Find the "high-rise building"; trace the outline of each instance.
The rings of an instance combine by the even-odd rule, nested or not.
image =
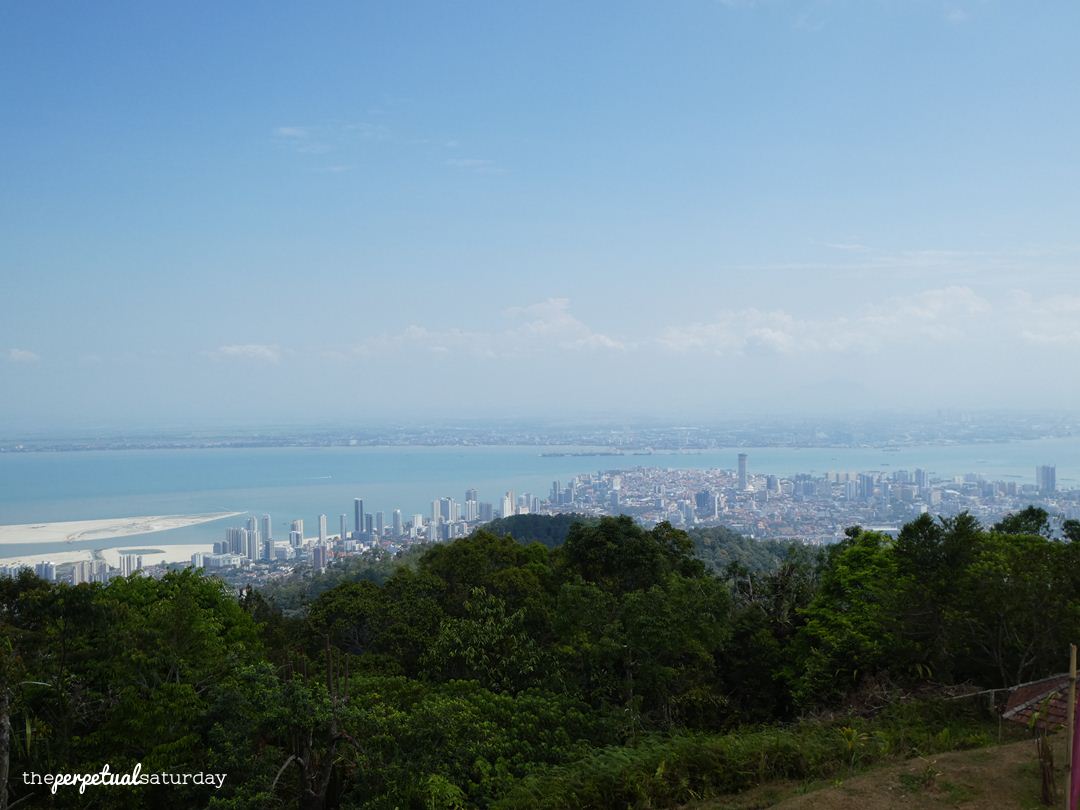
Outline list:
[[[465,504],[464,519],[468,522],[473,522],[477,520],[479,515],[479,503],[475,500],[466,500]]]
[[[746,453],[740,453],[738,456],[738,484],[740,490],[746,490],[748,486],[748,472],[747,465],[748,457]]]
[[[684,501],[681,508],[684,523],[688,526],[692,526],[696,523],[696,519],[694,507],[689,501]]]
[[[382,511],[375,512],[375,536],[381,539],[383,537],[385,528],[385,517]]]
[[[869,499],[873,497],[876,483],[874,475],[867,473],[859,473],[857,477],[858,496],[863,499]]]
[[[494,516],[494,505],[489,502],[483,502],[478,504],[478,520],[481,522],[490,522]]]
[[[262,552],[262,546],[260,534],[259,530],[248,530],[245,534],[245,543],[244,554],[252,561],[259,560]]]
[[[320,514],[318,520],[318,539],[320,545],[325,545],[327,538],[327,516],[324,514]]]
[[[465,501],[474,500],[474,501],[478,500],[478,491],[474,488],[470,488],[465,491]]]
[[[502,502],[502,508],[501,517],[505,518],[515,514],[515,500],[513,491],[507,491],[503,497]]]
[[[77,585],[93,581],[93,570],[92,561],[88,560],[82,560],[75,563],[73,567],[72,576],[72,584]]]
[[[441,504],[439,499],[432,500],[430,522],[436,525],[440,522],[441,514]]]
[[[291,522],[291,532],[299,532],[302,541],[304,537],[304,524],[302,519],[298,519]]]
[[[261,529],[263,540],[272,542],[272,521],[270,515],[264,514],[262,518],[262,525]]]
[[[41,579],[52,582],[56,580],[55,569],[55,564],[47,561],[43,561],[35,565],[35,575]],[[123,559],[123,555],[121,555],[121,559]]]
[[[347,515],[343,513],[340,516],[340,537],[341,541],[345,541],[348,537],[347,530]]]
[[[243,545],[244,529],[236,527],[226,528],[226,534],[227,552],[237,554],[242,553]]]
[[[395,539],[400,539],[403,532],[402,514],[400,509],[395,509],[392,514],[392,537]]]
[[[1040,465],[1036,470],[1036,481],[1038,490],[1040,494],[1049,494],[1056,491],[1056,466],[1052,465]]]
[[[300,548],[303,544],[303,532],[294,530],[290,532],[289,539],[289,543],[292,548]]]
[[[121,576],[128,576],[141,569],[143,564],[142,555],[127,553],[121,553],[119,556],[119,565]]]
[[[354,501],[354,530],[357,535],[361,534],[364,530],[364,503],[362,499],[356,498]]]
[[[327,563],[327,548],[322,545],[316,545],[312,550],[312,566],[316,571],[321,572],[325,571]]]

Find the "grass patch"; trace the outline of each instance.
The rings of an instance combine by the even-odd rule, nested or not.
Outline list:
[[[525,809],[556,810],[584,807],[617,810],[664,807],[740,793],[770,781],[840,781],[869,766],[887,760],[981,747],[994,741],[992,720],[969,707],[936,702],[890,707],[872,721],[856,717],[829,723],[811,722],[724,735],[688,734],[645,738],[637,746],[601,748],[579,762],[538,771],[521,781],[494,806],[503,810]],[[931,759],[910,777],[912,790],[932,787],[939,774]]]

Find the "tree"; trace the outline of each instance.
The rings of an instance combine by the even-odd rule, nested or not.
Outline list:
[[[897,599],[899,591],[895,586],[898,572],[892,541],[887,535],[855,529],[846,540],[834,547],[822,575],[820,590],[804,613],[807,621],[797,636],[796,646],[803,670],[794,683],[794,696],[801,706],[810,706],[835,701],[860,683],[863,678],[886,669],[898,645]]]
[[[1030,505],[1017,513],[1011,513],[1007,515],[998,523],[993,526],[993,531],[1003,534],[1020,535],[1037,535],[1049,539],[1051,535],[1051,527],[1049,513],[1044,509]]]
[[[1037,535],[1017,535],[992,532],[985,536],[978,555],[971,565],[957,577],[958,600],[955,620],[959,646],[958,665],[964,668],[961,673],[988,685],[1010,686],[1052,673],[1061,667],[1057,660],[1070,641],[1080,636],[1080,603],[1076,599],[1075,553],[1072,546],[1051,541]]]
[[[704,566],[692,556],[693,546],[686,533],[675,529],[665,521],[648,532],[626,515],[617,517],[605,517],[595,526],[574,524],[561,551],[562,557],[569,569],[588,581],[617,592],[643,590],[663,582],[670,573],[677,573],[686,576],[703,576]]]

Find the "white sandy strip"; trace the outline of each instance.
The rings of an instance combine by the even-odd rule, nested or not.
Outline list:
[[[144,567],[169,562],[190,562],[192,554],[197,552],[212,553],[214,544],[178,544],[155,546],[151,545],[141,546],[131,546],[102,549],[101,554],[111,567],[119,568],[119,561],[120,553],[126,551],[140,551],[145,549],[148,553],[142,553],[142,562]]]
[[[87,541],[127,537],[187,527],[244,514],[239,512],[223,512],[210,514],[190,515],[153,516],[13,525],[0,525],[0,545],[32,543],[53,543]]]
[[[119,555],[125,551],[146,551],[143,555],[143,567],[169,562],[189,562],[193,553],[198,552],[211,553],[214,545],[208,544],[190,544],[129,546],[101,549],[98,553],[112,568],[119,568]],[[51,562],[58,565],[93,559],[93,553],[89,550],[81,550],[25,555],[14,557],[0,558],[0,565],[33,566],[41,562]]]
[[[55,565],[70,563],[91,559],[91,553],[88,549],[81,551],[71,551],[37,554],[39,555],[26,555],[15,557],[0,557],[0,565],[33,566],[41,562],[51,562]]]

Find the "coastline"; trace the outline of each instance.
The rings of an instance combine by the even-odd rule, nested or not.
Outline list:
[[[36,555],[32,554],[24,554],[14,557],[0,557],[0,565],[32,566],[44,562],[50,562],[58,566],[96,559],[102,559],[114,568],[119,568],[119,558],[122,552],[147,551],[142,555],[144,566],[166,563],[188,562],[194,552],[210,553],[213,547],[211,543],[188,544],[181,544],[156,546],[152,544],[110,547],[96,550],[87,549],[57,552],[48,552]]]
[[[0,545],[73,543],[123,538],[195,526],[244,514],[240,512],[222,512],[192,515],[169,515],[22,524],[0,525]]]

